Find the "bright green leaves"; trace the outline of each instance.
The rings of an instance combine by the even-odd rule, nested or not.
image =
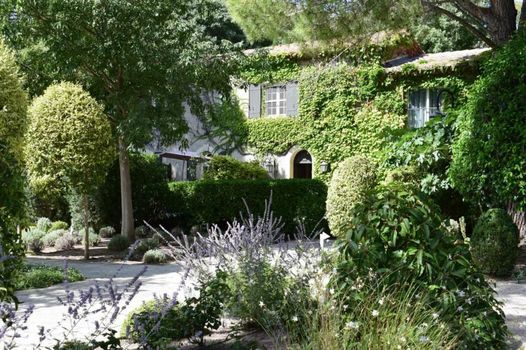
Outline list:
[[[48,88],[44,94],[34,100],[29,111],[30,123],[26,139],[25,152],[30,183],[36,191],[43,191],[60,190],[65,187],[75,190],[83,194],[90,194],[103,180],[108,167],[114,159],[115,151],[111,127],[109,122],[104,113],[104,107],[95,100],[79,86],[69,83],[62,83]]]

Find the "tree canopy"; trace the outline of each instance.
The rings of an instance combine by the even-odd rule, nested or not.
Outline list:
[[[230,89],[229,80],[233,45],[221,38],[229,37],[219,29],[224,22],[224,13],[220,12],[217,0],[143,0],[139,1],[119,0],[50,0],[44,1],[22,0],[10,0],[2,3],[4,32],[11,45],[18,49],[26,71],[36,87],[43,88],[55,80],[77,81],[105,106],[105,114],[112,124],[120,150],[122,206],[123,214],[122,231],[133,238],[133,221],[128,149],[139,149],[157,136],[164,145],[179,141],[188,129],[184,115],[187,106],[198,116],[206,114],[207,100],[202,98],[206,92],[215,91],[226,97]]]
[[[259,40],[265,38],[277,41],[305,41],[332,39],[346,39],[360,35],[369,35],[385,30],[409,29],[426,14],[431,14],[444,16],[460,24],[488,46],[499,46],[506,42],[516,30],[517,12],[514,0],[491,0],[487,1],[469,0],[357,0],[353,1],[327,0],[315,1],[301,0],[226,0],[228,8],[236,22],[240,24],[250,40]]]

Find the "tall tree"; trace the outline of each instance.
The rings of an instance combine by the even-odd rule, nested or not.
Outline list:
[[[222,17],[217,16],[217,0],[50,0],[43,1],[25,0],[10,0],[3,3],[4,13],[4,32],[12,45],[20,50],[33,50],[45,60],[26,60],[26,70],[33,72],[42,69],[53,74],[40,78],[51,80],[56,79],[78,81],[99,101],[103,102],[106,108],[105,113],[111,122],[114,130],[120,164],[122,223],[121,231],[131,239],[135,239],[129,158],[128,153],[130,149],[143,147],[159,133],[165,145],[181,139],[188,128],[183,115],[187,106],[197,115],[205,114],[207,107],[202,98],[203,93],[214,90],[226,96],[230,88],[228,80],[232,45],[213,37],[209,29],[221,24]]]
[[[288,41],[292,40],[335,39],[343,39],[360,34],[370,34],[387,29],[401,29],[410,27],[413,22],[424,14],[429,13],[445,16],[459,23],[485,43],[492,47],[500,46],[510,38],[517,28],[517,10],[514,0],[401,0],[397,1],[387,0],[355,0],[351,1],[333,0],[225,0],[233,17],[241,26],[251,41],[263,38]],[[521,11],[521,24],[526,21],[526,11]],[[521,9],[526,2],[522,0]]]
[[[30,123],[26,137],[26,158],[30,185],[38,190],[48,191],[54,187],[65,187],[81,196],[84,218],[84,258],[89,259],[89,208],[88,196],[92,194],[103,181],[107,171],[114,158],[111,126],[104,114],[104,107],[93,98],[79,86],[71,83],[62,83],[48,87],[43,95],[34,100],[29,110]]]

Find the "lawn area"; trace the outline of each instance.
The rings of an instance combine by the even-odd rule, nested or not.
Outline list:
[[[63,268],[40,265],[35,265],[25,264],[16,278],[15,286],[16,290],[20,290],[36,288],[44,288],[64,282],[65,278],[65,273]],[[67,281],[72,282],[83,281],[85,278],[77,269],[67,268]]]

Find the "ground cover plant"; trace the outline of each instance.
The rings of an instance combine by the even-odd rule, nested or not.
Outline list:
[[[76,269],[70,268],[65,272],[63,268],[57,267],[53,267],[42,265],[25,264],[16,276],[15,283],[15,288],[19,290],[37,288],[45,288],[53,285],[63,283],[65,279],[69,282],[75,282],[84,280],[84,276]]]

